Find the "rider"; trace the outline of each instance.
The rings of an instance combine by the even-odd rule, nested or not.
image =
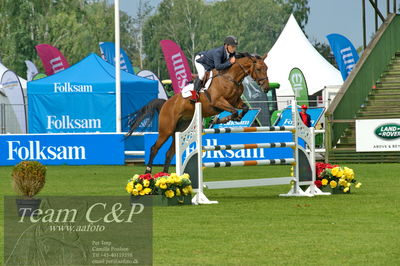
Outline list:
[[[215,68],[217,70],[223,70],[228,68],[235,63],[235,53],[238,42],[236,36],[227,36],[224,41],[224,45],[207,51],[200,52],[195,58],[195,66],[198,74],[198,78],[194,82],[194,89],[190,101],[196,102],[197,98],[197,93],[199,93],[204,76],[206,71],[210,71]]]

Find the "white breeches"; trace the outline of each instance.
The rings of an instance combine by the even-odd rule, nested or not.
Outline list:
[[[198,75],[199,79],[202,80],[203,80],[206,70],[205,70],[204,66],[196,61],[198,59],[202,56],[198,55],[195,58],[195,65]]]

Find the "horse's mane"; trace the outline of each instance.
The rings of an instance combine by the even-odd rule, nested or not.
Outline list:
[[[235,54],[235,58],[239,59],[242,58],[246,57],[250,58],[255,57],[257,59],[261,59],[261,57],[257,54],[251,54],[247,52],[240,52]]]

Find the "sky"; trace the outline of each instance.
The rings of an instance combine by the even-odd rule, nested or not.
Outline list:
[[[311,43],[317,42],[329,44],[326,38],[326,35],[333,33],[341,34],[348,38],[353,44],[357,48],[363,45],[362,12],[362,0],[309,0],[310,12],[308,22],[305,28],[305,31]],[[374,15],[372,7],[368,0],[365,0],[366,6],[367,39],[367,43],[370,41],[375,29]],[[132,15],[135,14],[138,7],[139,0],[120,0],[121,9]],[[384,16],[386,16],[386,1],[379,0],[380,4],[379,7]],[[153,6],[157,6],[162,0],[150,0],[150,4]],[[397,11],[400,6],[400,1],[397,1]]]

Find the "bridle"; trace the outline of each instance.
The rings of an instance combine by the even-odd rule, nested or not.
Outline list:
[[[245,75],[244,77],[248,76],[249,74],[252,78],[253,71],[254,72],[256,61],[254,61],[252,60],[253,63],[251,67],[247,70],[246,70],[244,66],[238,62],[235,62],[235,64],[238,64]],[[241,86],[244,79],[244,78],[239,81],[239,82],[228,76],[219,72],[218,72],[216,76],[214,77],[220,76],[232,82],[237,86]],[[260,85],[263,80],[268,80],[268,77],[264,77],[266,78],[260,78],[262,79],[256,78],[255,80],[259,86]]]

